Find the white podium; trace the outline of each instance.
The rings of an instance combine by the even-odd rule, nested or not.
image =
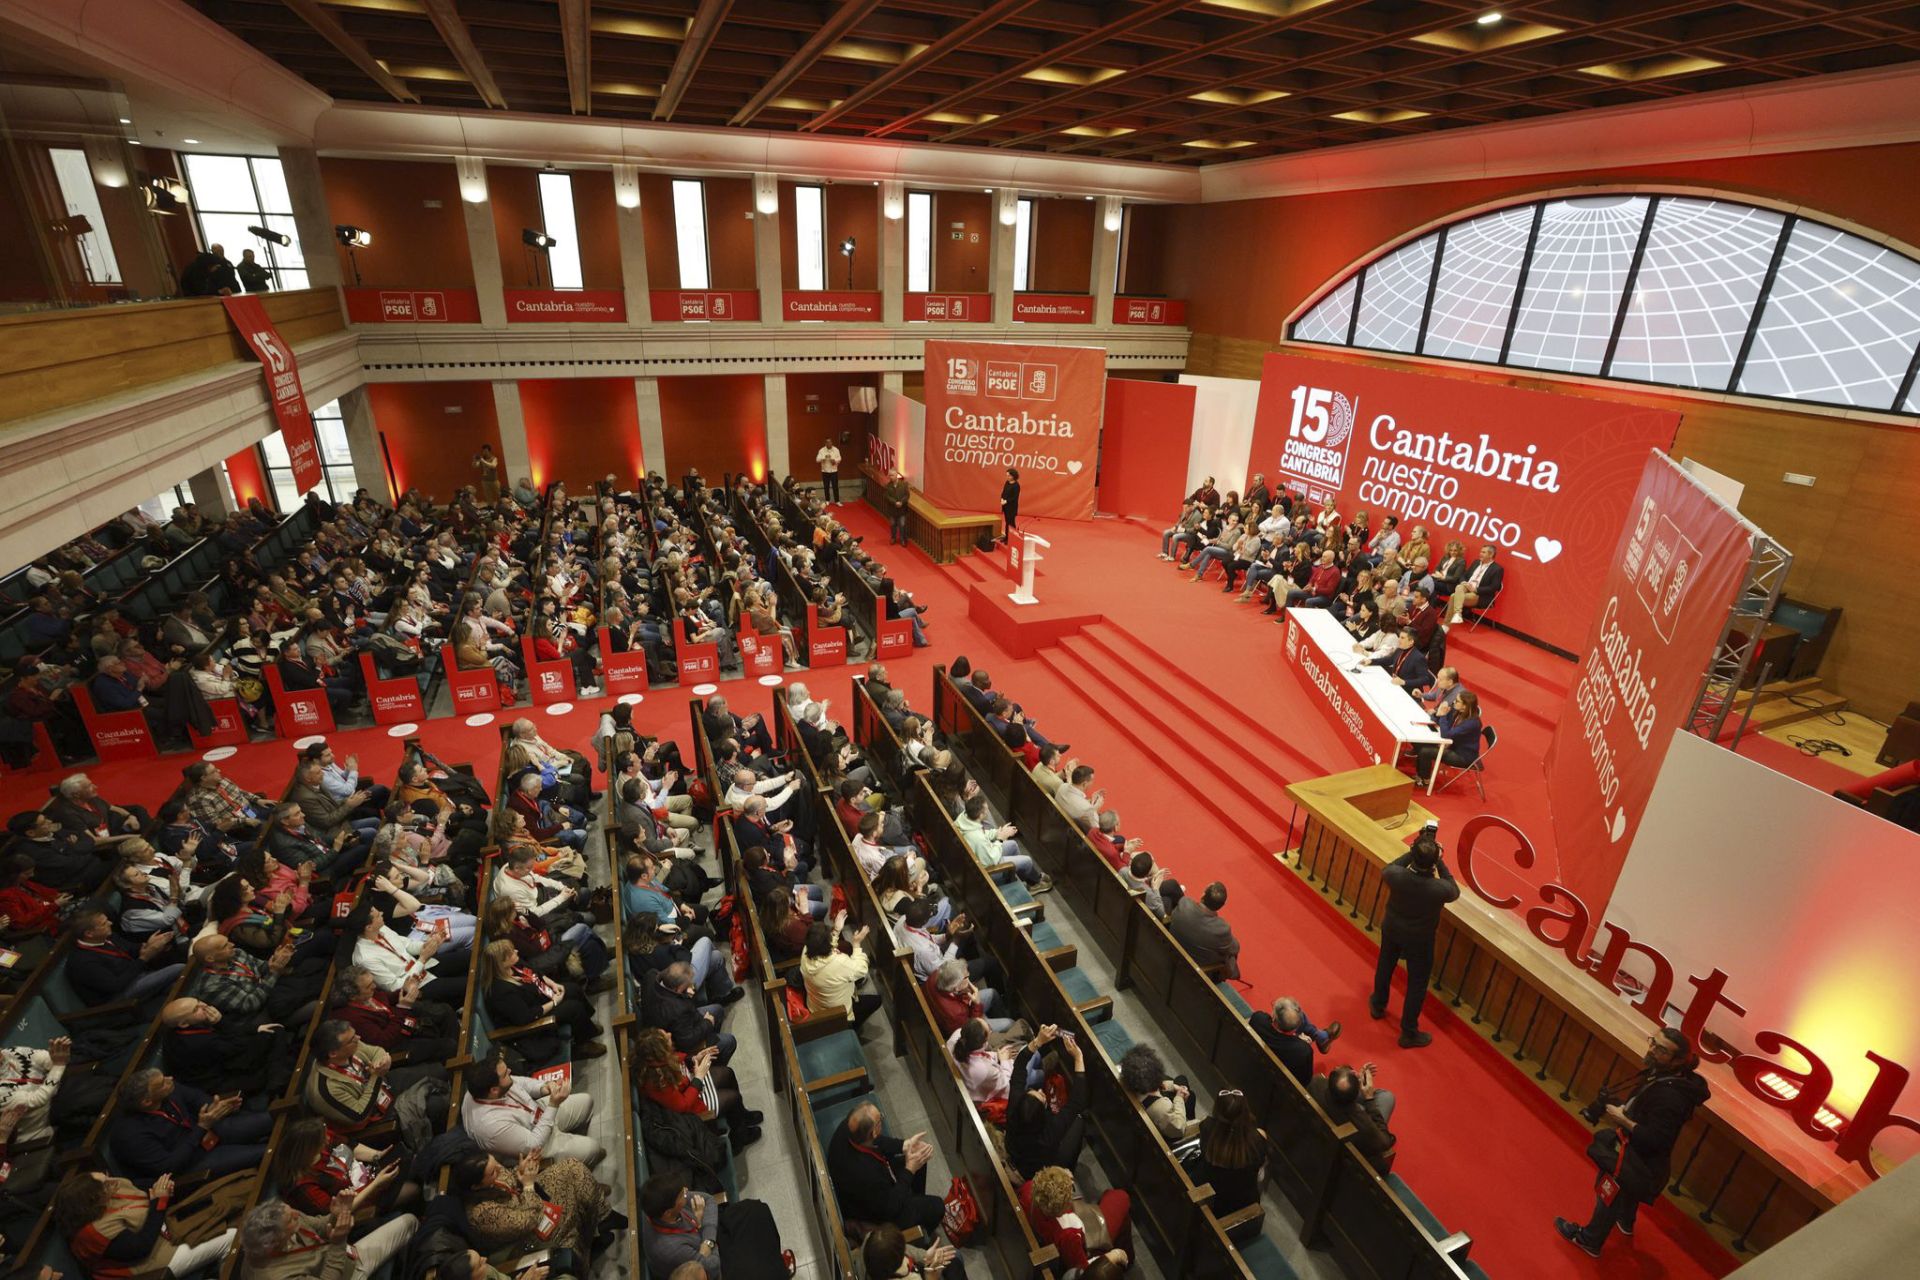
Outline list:
[[[1035,548],[1050,547],[1050,542],[1036,535],[1016,532],[1009,539],[1009,546],[1016,558],[1020,571],[1020,583],[1017,589],[1009,593],[1009,599],[1019,605],[1034,605],[1039,603],[1034,593],[1035,566],[1042,560]]]

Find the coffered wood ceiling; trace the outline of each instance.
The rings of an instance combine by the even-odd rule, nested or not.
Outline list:
[[[188,0],[197,9],[336,99],[865,137],[1167,163],[1206,164],[1732,89],[1920,59],[1920,7],[1911,0],[1565,0],[1503,5],[1427,0],[836,0]]]

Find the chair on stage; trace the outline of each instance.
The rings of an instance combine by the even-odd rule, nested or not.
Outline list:
[[[1489,620],[1491,613],[1507,595],[1504,587],[1490,600],[1472,606],[1472,617],[1467,629],[1471,632],[1476,629],[1483,621]]]
[[[1436,784],[1443,769],[1451,771],[1451,776],[1437,787],[1442,793],[1463,775],[1471,774],[1480,797],[1484,802],[1486,795],[1483,781],[1484,763],[1487,756],[1497,744],[1498,736],[1493,725],[1483,724],[1481,734],[1484,744],[1474,760],[1463,766],[1454,766],[1446,763],[1444,750],[1436,755],[1433,772],[1428,781],[1427,793],[1431,795],[1436,793]]]

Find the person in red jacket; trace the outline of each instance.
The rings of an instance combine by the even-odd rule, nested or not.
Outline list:
[[[0,925],[0,937],[22,939],[59,933],[60,908],[70,897],[32,879],[34,861],[25,854],[15,853],[0,861],[0,917],[6,918]]]
[[[1072,1172],[1054,1165],[1040,1170],[1030,1181],[1022,1185],[1019,1194],[1022,1208],[1041,1243],[1054,1245],[1066,1266],[1085,1270],[1098,1257],[1124,1268],[1129,1264],[1129,1224],[1131,1201],[1127,1192],[1113,1188],[1102,1194],[1097,1205],[1077,1198]]]
[[[725,1118],[728,1140],[736,1152],[761,1137],[764,1113],[746,1107],[734,1071],[717,1063],[718,1048],[712,1044],[687,1056],[676,1051],[666,1031],[650,1027],[639,1030],[634,1040],[634,1077],[645,1097],[668,1110],[694,1115],[707,1122]]]
[[[1331,549],[1323,552],[1310,574],[1306,588],[1290,590],[1285,597],[1285,606],[1326,607],[1338,593],[1343,573]]]

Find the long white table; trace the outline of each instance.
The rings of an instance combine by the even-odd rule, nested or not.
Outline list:
[[[1287,663],[1301,679],[1314,702],[1353,749],[1358,763],[1396,763],[1403,749],[1420,745],[1440,745],[1445,742],[1421,702],[1395,683],[1384,669],[1370,664],[1354,650],[1355,638],[1325,609],[1295,607],[1286,610],[1283,651]]]

